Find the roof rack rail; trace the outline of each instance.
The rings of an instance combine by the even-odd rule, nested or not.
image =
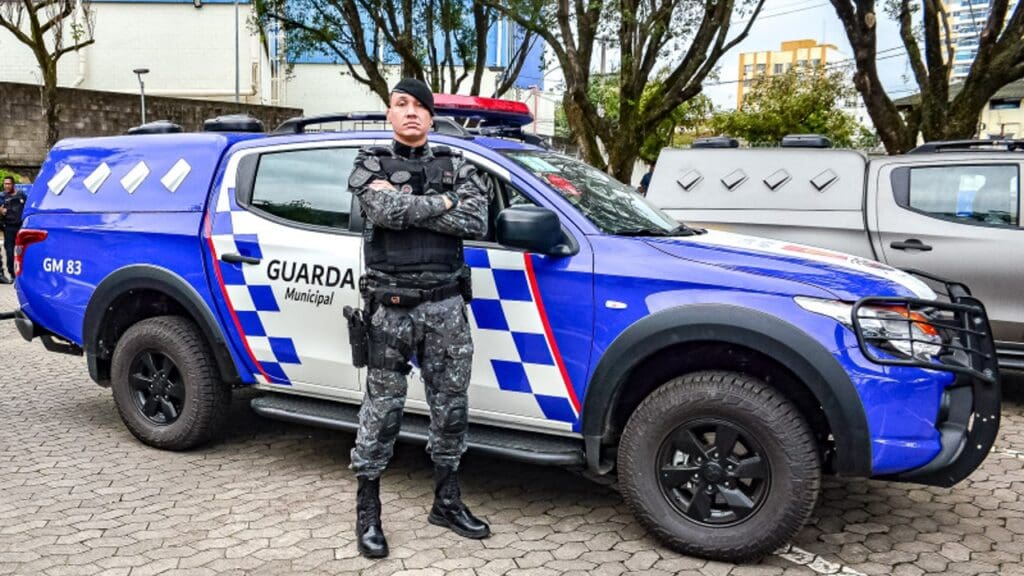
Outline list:
[[[488,137],[508,138],[518,140],[544,148],[550,148],[550,146],[544,138],[536,134],[532,134],[523,131],[521,127],[517,126],[483,126],[469,130],[473,134]]]
[[[970,140],[936,141],[924,143],[910,150],[907,154],[930,153],[948,151],[990,151],[994,148],[1011,152],[1020,150],[1024,150],[1024,139],[974,139]]]
[[[832,142],[828,137],[816,134],[795,134],[782,137],[780,145],[783,148],[832,148]]]
[[[714,136],[712,137],[706,137],[698,138],[691,143],[691,148],[739,148],[739,142],[737,139],[726,136]]]
[[[269,134],[273,135],[294,134],[305,134],[307,126],[336,122],[387,122],[385,112],[354,112],[352,113],[335,113],[303,117],[297,117],[286,120]],[[465,128],[449,117],[434,117],[434,124],[433,131],[441,133],[465,138],[473,136]]]

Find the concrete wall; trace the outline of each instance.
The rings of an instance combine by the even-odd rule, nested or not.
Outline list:
[[[234,102],[234,7],[230,2],[205,0],[198,9],[188,0],[140,0],[118,1],[92,1],[95,44],[63,57],[58,65],[58,85],[138,95],[139,85],[134,68],[147,68],[151,71],[143,77],[147,96],[163,96]],[[286,78],[283,68],[275,81],[269,56],[255,29],[248,24],[253,10],[248,0],[242,0],[239,9],[240,94],[241,102],[302,108],[308,115],[344,111],[383,111],[382,101],[345,73],[347,68],[324,57],[322,62],[296,62]],[[40,85],[41,78],[32,52],[5,30],[0,31],[0,81]],[[536,56],[523,69],[520,80],[543,87],[549,82],[539,70],[545,48],[542,42],[535,45]],[[539,134],[553,135],[554,107],[538,99],[536,104]],[[498,72],[486,69],[482,82],[484,96],[492,93]],[[525,101],[532,95],[521,87],[505,97]],[[400,68],[390,66],[390,84],[398,81]],[[273,30],[266,36],[271,46],[277,45]],[[561,94],[541,93],[550,100],[558,100]],[[493,59],[502,54],[495,44]],[[464,93],[471,83],[463,82]]]
[[[0,165],[34,173],[45,157],[47,150],[45,143],[46,127],[39,87],[34,85],[0,82]],[[62,138],[77,136],[101,136],[121,134],[141,121],[140,98],[136,95],[84,90],[60,89],[57,97],[61,120],[60,131]],[[268,130],[286,119],[303,113],[300,109],[251,105],[235,105],[235,103],[146,96],[147,120],[166,119],[181,125],[186,131],[199,131],[205,119],[220,115],[244,112],[261,119]]]

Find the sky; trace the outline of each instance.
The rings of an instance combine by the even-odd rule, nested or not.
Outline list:
[[[714,81],[706,82],[704,93],[712,99],[716,106],[726,109],[735,108],[739,54],[743,52],[770,50],[778,50],[783,40],[811,39],[837,46],[844,58],[851,58],[853,53],[841,24],[829,0],[766,0],[760,16],[754,23],[747,38],[736,46],[719,61],[720,85],[712,85]],[[884,14],[882,0],[876,0],[879,24],[877,45],[879,52],[896,47],[901,48],[882,53],[878,62],[880,77],[891,97],[900,97],[916,92],[916,85],[913,81],[896,23]],[[732,27],[734,31],[741,30],[742,26],[734,23]]]

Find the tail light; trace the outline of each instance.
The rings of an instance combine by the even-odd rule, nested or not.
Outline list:
[[[43,241],[47,238],[48,232],[44,230],[22,229],[17,234],[15,242],[14,261],[14,271],[15,277],[20,276],[22,272],[22,267],[25,251],[29,245]]]

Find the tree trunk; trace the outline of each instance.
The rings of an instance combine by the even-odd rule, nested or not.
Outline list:
[[[44,81],[42,89],[43,101],[47,127],[47,138],[46,142],[48,150],[60,139],[59,128],[59,113],[57,99],[57,79],[56,62],[51,62],[41,66]]]
[[[481,93],[483,75],[486,64],[487,48],[487,37],[488,25],[487,10],[483,4],[478,1],[474,1],[472,8],[475,28],[476,48],[472,85],[470,90],[470,94],[475,96]]]
[[[635,140],[641,131],[631,123],[624,123],[620,120],[616,137],[605,143],[608,156],[607,172],[614,177],[627,185],[631,183],[634,166],[640,152],[641,143]],[[653,126],[647,129],[655,129]]]
[[[563,105],[567,121],[573,132],[577,137],[577,143],[585,161],[601,170],[605,170],[607,166],[596,137],[596,131],[593,126],[593,119],[589,117],[580,105],[573,100],[570,92],[566,92],[563,101]]]
[[[868,74],[862,71],[857,71],[854,75],[854,83],[863,100],[878,133],[881,141],[889,154],[897,154],[904,153],[915,145],[916,129],[915,123],[914,134],[908,135],[909,129],[895,106],[882,89],[880,83],[874,83],[868,78]]]
[[[619,180],[628,184],[633,178],[633,168],[640,155],[640,144],[630,137],[613,138],[607,145],[608,157],[608,173]],[[623,130],[621,134],[625,136],[637,133],[638,130]]]

